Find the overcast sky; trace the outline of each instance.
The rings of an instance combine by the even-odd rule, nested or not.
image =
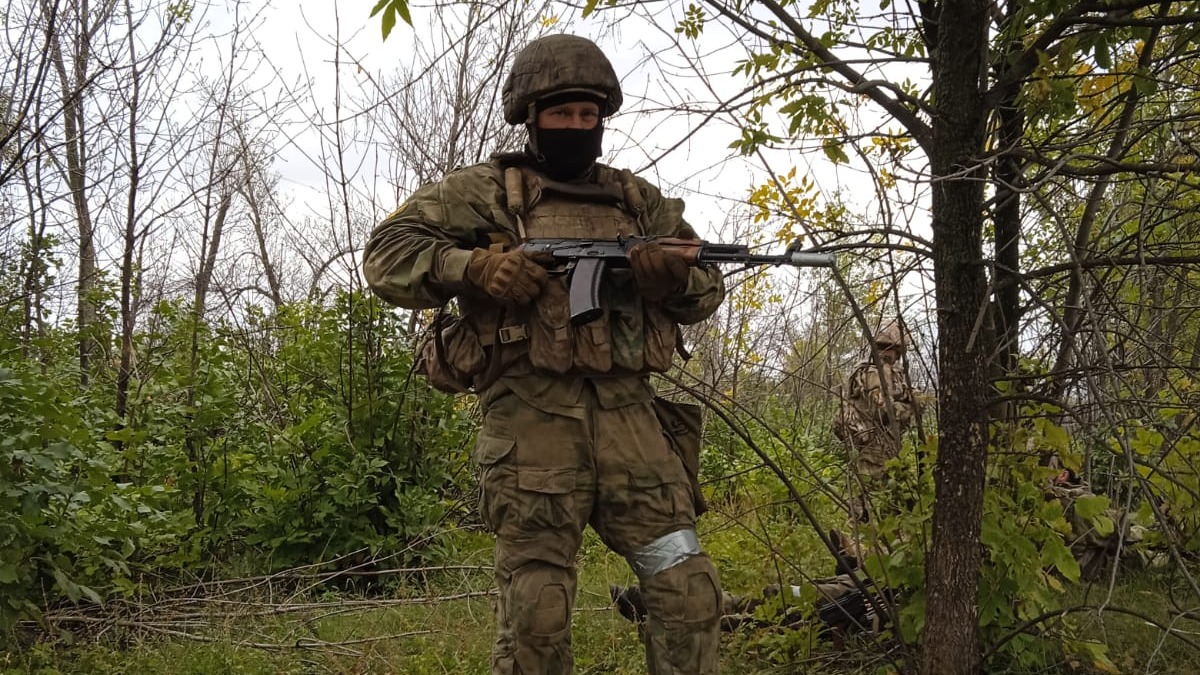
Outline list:
[[[622,81],[627,100],[623,112],[607,124],[604,162],[637,170],[672,195],[686,198],[688,205],[687,217],[703,233],[717,232],[732,204],[727,200],[744,200],[752,185],[764,181],[764,172],[754,163],[732,156],[728,146],[739,134],[728,118],[717,116],[698,130],[704,115],[644,111],[682,104],[711,108],[716,93],[723,96],[744,86],[744,79],[726,75],[745,53],[714,28],[688,47],[704,57],[700,61],[707,72],[708,85],[703,84],[674,47],[676,18],[662,15],[654,28],[638,17],[626,17],[615,30],[607,28],[602,17],[583,20],[560,14],[557,29],[594,38],[609,55]],[[345,3],[300,3],[267,9],[255,34],[269,62],[288,78],[308,78],[313,99],[332,109],[334,94],[333,44],[337,36],[367,74],[346,63],[341,77],[352,79],[386,72],[410,58],[408,47],[431,19],[428,11],[413,8],[414,28],[399,23],[387,41],[382,41],[378,19],[369,17],[370,1]],[[296,146],[280,154],[277,168],[300,195],[307,189],[323,189],[323,173],[313,160],[316,155],[302,132],[297,132]],[[856,178],[811,153],[790,153],[777,159],[779,171],[795,166],[832,190]]]

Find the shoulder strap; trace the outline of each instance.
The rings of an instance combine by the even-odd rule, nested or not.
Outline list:
[[[527,214],[527,208],[523,176],[520,168],[516,166],[510,166],[504,169],[504,176],[506,209],[516,222],[519,237],[522,241],[527,239],[524,223],[524,219]]]
[[[646,211],[646,206],[644,198],[638,186],[633,173],[627,169],[621,169],[619,173],[621,186],[624,194],[625,204],[628,211],[636,217],[640,217]]]

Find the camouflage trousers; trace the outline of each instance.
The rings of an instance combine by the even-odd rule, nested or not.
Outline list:
[[[869,518],[870,494],[884,487],[887,480],[887,462],[899,456],[899,451],[897,445],[885,430],[855,432],[847,449],[852,470],[851,498],[850,499],[851,521],[866,522]]]
[[[590,524],[607,546],[630,561],[638,575],[649,616],[643,633],[650,675],[716,675],[718,668],[719,615],[722,595],[716,570],[695,539],[695,519],[691,490],[681,462],[670,449],[648,400],[610,409],[601,408],[591,388],[585,386],[575,406],[559,400],[554,407],[572,414],[550,414],[505,390],[502,383],[485,392],[483,425],[473,457],[479,468],[481,517],[496,539],[495,576],[499,591],[497,606],[498,633],[492,656],[493,675],[560,675],[572,672],[571,620],[576,590],[576,560],[584,528]]]

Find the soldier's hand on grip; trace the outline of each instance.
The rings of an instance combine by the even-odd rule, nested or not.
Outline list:
[[[503,252],[495,252],[484,249],[475,249],[468,264],[465,277],[467,282],[490,296],[502,301],[520,305],[529,303],[539,295],[547,279],[547,271],[524,251],[518,250]]]
[[[629,249],[628,255],[637,285],[642,295],[652,301],[659,301],[673,294],[679,293],[686,289],[689,273],[689,266],[683,258],[668,253],[662,246],[655,242],[634,245]]]

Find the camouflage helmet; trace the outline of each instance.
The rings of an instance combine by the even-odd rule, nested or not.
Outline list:
[[[586,38],[567,34],[554,34],[534,40],[518,52],[514,59],[511,70],[502,88],[502,102],[505,121],[514,125],[529,121],[529,106],[547,95],[576,91],[598,97],[605,101],[601,116],[611,115],[619,109],[623,101],[619,80],[609,60],[596,44]]]
[[[874,338],[874,342],[879,348],[884,349],[894,347],[901,352],[906,351],[906,342],[900,327],[897,323],[893,322],[885,326],[877,332]]]

